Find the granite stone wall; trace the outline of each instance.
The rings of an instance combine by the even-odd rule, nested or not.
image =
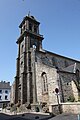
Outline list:
[[[54,114],[56,115],[61,113],[60,112],[63,113],[69,113],[76,114],[80,114],[80,102],[69,102],[67,103],[61,103],[60,106],[60,111],[59,111],[58,106],[57,104],[53,105],[50,105],[49,107],[49,111]]]
[[[55,103],[56,102],[55,95],[55,88],[58,87],[59,89],[59,94],[60,102],[68,102],[70,98],[74,98],[74,101],[78,101],[78,97],[79,93],[77,92],[79,92],[75,83],[75,81],[77,81],[76,77],[76,73],[72,72],[69,72],[62,70],[67,67],[75,64],[76,62],[76,69],[80,69],[80,63],[78,61],[65,57],[60,56],[55,54],[51,54],[48,52],[43,52],[45,53],[39,52],[41,53],[36,53],[36,60],[37,58],[36,67],[36,80],[37,90],[40,92],[37,92],[37,96],[39,93],[40,97],[39,98],[41,102],[42,98],[43,98],[43,100],[46,95],[42,95],[41,78],[42,71],[43,72],[47,73],[48,81],[48,93],[46,99],[45,97],[45,102],[47,98],[48,102],[49,101],[49,104]],[[39,86],[38,84],[39,82]],[[48,99],[49,97],[49,100]]]
[[[35,64],[36,68],[36,84],[37,90],[36,88],[37,92],[37,101],[40,102],[47,102],[47,104],[52,104],[53,102],[53,104],[57,102],[56,96],[55,93],[55,88],[58,88],[57,77],[57,70],[56,69],[43,64],[39,62],[36,62],[36,66]],[[44,94],[43,95],[42,88],[42,82],[41,75],[44,71],[47,75],[48,90],[48,92]]]
[[[64,99],[63,102],[68,102],[68,101],[70,97],[74,97],[76,102],[78,99],[78,91],[76,85],[75,86],[74,80],[76,80],[76,78],[75,74],[65,73],[59,73],[60,85],[61,83],[60,87],[61,85],[61,93],[62,93],[64,98],[62,99]]]

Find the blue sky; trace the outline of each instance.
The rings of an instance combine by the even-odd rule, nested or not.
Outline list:
[[[9,81],[12,83],[16,74],[16,66],[17,50],[17,46],[16,41],[19,36],[20,32],[19,27],[18,27],[23,18],[24,17],[28,14],[29,10],[31,12],[31,16],[32,14],[36,19],[40,21],[40,32],[43,36],[44,34],[43,48],[49,51],[65,56],[79,60],[80,60],[80,0],[0,0],[0,80],[4,80]]]

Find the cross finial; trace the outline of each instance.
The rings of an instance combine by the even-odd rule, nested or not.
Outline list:
[[[28,13],[28,16],[30,16],[30,10]]]

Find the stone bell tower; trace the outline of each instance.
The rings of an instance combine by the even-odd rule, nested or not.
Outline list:
[[[42,49],[42,44],[43,36],[39,34],[39,25],[40,23],[32,16],[29,15],[25,17],[24,18],[20,25],[19,24],[20,32],[20,37],[18,38],[16,43],[18,44],[18,53],[16,69],[15,86],[15,103],[18,103],[19,100],[21,103],[21,104],[28,103],[33,103],[37,101],[36,94],[36,87],[35,70],[35,52],[33,51],[40,51],[38,50]]]

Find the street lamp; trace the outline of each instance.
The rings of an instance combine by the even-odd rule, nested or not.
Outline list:
[[[55,88],[56,95],[57,97],[58,108],[60,115],[61,113],[59,101],[59,89],[57,88]]]

